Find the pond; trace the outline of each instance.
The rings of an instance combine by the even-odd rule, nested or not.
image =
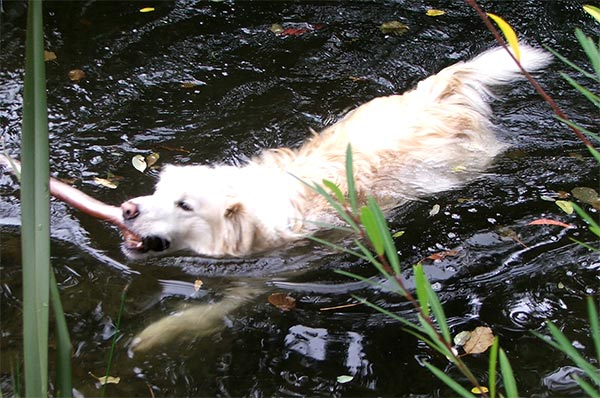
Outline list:
[[[265,1],[115,1],[45,2],[46,49],[57,57],[47,62],[51,173],[104,202],[118,204],[131,197],[149,194],[163,164],[241,164],[264,148],[298,145],[315,131],[331,124],[351,109],[375,97],[403,92],[444,67],[475,55],[494,45],[494,39],[474,12],[462,1],[285,2]],[[247,259],[217,260],[185,255],[130,262],[120,251],[118,230],[53,200],[52,205],[52,262],[58,281],[73,345],[74,389],[83,396],[101,395],[95,376],[104,374],[124,288],[126,297],[111,375],[120,377],[120,383],[108,385],[107,396],[446,396],[454,394],[421,365],[430,361],[460,382],[467,382],[445,359],[403,329],[401,324],[365,306],[335,307],[357,302],[352,296],[363,297],[407,319],[415,319],[414,308],[391,290],[363,285],[334,271],[345,270],[379,280],[377,271],[364,261],[306,242]],[[531,335],[530,330],[545,332],[544,321],[553,320],[588,358],[594,356],[586,316],[585,296],[599,294],[600,258],[572,242],[571,238],[597,244],[580,219],[562,212],[553,202],[542,199],[579,187],[598,187],[598,167],[583,146],[557,119],[528,83],[522,82],[502,90],[493,104],[499,137],[511,147],[484,176],[461,188],[397,209],[389,220],[392,231],[406,231],[395,241],[410,282],[411,266],[421,260],[446,309],[453,334],[482,325],[493,328],[514,367],[520,393],[525,396],[574,396],[580,394],[569,375],[573,372],[569,359]],[[0,174],[1,302],[1,393],[11,395],[15,370],[21,363],[21,285],[19,185],[13,177]],[[597,38],[600,31],[578,1],[481,1],[484,10],[503,16],[524,39],[535,45],[548,45],[580,64],[586,59],[573,38],[576,27]],[[24,2],[3,2],[1,12],[0,133],[6,152],[19,158],[26,14]],[[203,336],[177,337],[140,355],[129,350],[134,336],[149,324],[184,307],[216,303],[241,285],[254,291],[252,297],[239,302],[214,331]],[[538,79],[572,119],[595,132],[599,113],[558,75],[569,69],[556,60]],[[157,168],[141,173],[132,166],[131,157],[159,153]],[[268,303],[269,294],[280,292],[296,298],[296,308],[285,312]],[[486,379],[488,357],[484,354],[465,359],[477,376]],[[383,34],[379,26],[394,19],[409,26],[403,35]],[[527,225],[544,217],[575,225],[577,229]],[[97,178],[110,178],[119,185],[114,189],[99,184]],[[68,73],[78,68],[85,78],[71,82]],[[427,16],[427,9],[443,9],[444,15]],[[452,250],[452,254],[436,260],[427,257]],[[285,33],[273,33],[273,24],[281,25]],[[336,381],[344,375],[353,377],[347,384]]]

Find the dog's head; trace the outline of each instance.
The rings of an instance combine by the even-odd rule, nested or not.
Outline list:
[[[251,249],[255,231],[253,224],[231,183],[231,172],[233,168],[226,166],[215,168],[203,166],[166,166],[161,173],[154,194],[131,199],[121,205],[125,225],[129,231],[123,244],[123,251],[129,258],[143,258],[151,255],[172,253],[181,250],[190,250],[200,255],[214,257],[246,255]]]

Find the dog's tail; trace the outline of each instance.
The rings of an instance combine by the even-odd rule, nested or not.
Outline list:
[[[437,74],[425,80],[417,86],[420,91],[427,90],[435,99],[448,99],[452,97],[460,103],[466,101],[481,114],[486,115],[490,113],[486,100],[494,97],[490,89],[491,87],[505,84],[523,78],[522,71],[505,49],[501,47],[496,47],[485,52],[468,61],[458,63],[444,69]],[[551,54],[543,50],[521,43],[520,48],[520,63],[527,72],[534,72],[547,66],[551,60]]]

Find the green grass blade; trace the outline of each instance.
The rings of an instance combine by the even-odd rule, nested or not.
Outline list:
[[[23,342],[25,369],[25,396],[47,396],[48,388],[48,331],[50,276],[49,191],[48,132],[44,51],[44,39],[42,19],[42,2],[31,0],[28,5],[28,10],[24,96],[21,158],[22,164],[21,181],[22,233],[23,286]]]
[[[474,395],[447,375],[442,371],[438,368],[433,365],[429,364],[428,362],[424,362],[424,364],[430,372],[434,374],[437,377],[449,387],[462,397],[475,398],[475,395]]]
[[[498,357],[499,345],[499,340],[497,336],[496,336],[492,345],[490,352],[489,364],[488,369],[488,378],[489,398],[496,398],[496,377]]]
[[[590,321],[590,330],[592,338],[593,339],[596,352],[597,363],[600,363],[600,320],[599,322],[600,315],[594,303],[594,299],[590,296],[587,297],[588,311],[588,317]]]
[[[600,98],[596,95],[586,88],[582,86],[571,77],[561,72],[561,76],[578,91],[590,101],[596,107],[600,108]]]
[[[543,46],[561,61],[586,77],[594,80],[600,83],[600,78],[591,73],[588,72],[578,66],[551,48],[547,46]]]
[[[335,196],[337,200],[340,204],[344,204],[345,202],[345,198],[342,192],[338,186],[334,183],[328,180],[324,179],[322,182],[324,186],[331,190],[332,192]]]
[[[580,387],[584,390],[589,397],[600,397],[600,390],[598,390],[584,380],[582,379],[577,375],[573,375],[574,380],[575,380]]]
[[[418,264],[413,267],[415,282],[416,291],[419,304],[425,316],[429,316],[430,312],[429,296],[428,296],[426,284],[427,284],[427,279],[424,272],[421,264]]]
[[[587,148],[594,157],[599,164],[600,162],[600,152],[594,148],[590,146],[587,146]]]
[[[344,247],[319,238],[314,236],[308,236],[309,239],[313,241],[323,245],[331,248],[337,251],[349,254],[355,256],[364,260],[369,261],[369,258],[364,256],[358,252],[348,249]]]
[[[128,285],[122,290],[120,305],[116,323],[115,328],[115,332],[113,336],[111,347],[109,353],[105,375],[106,378],[108,378],[110,374],[110,369],[112,365],[112,362],[117,340],[121,332],[120,328],[121,320],[124,309],[126,299],[126,295],[129,285]],[[106,387],[108,383],[104,383],[102,387],[101,393],[101,397],[105,397]]]
[[[597,76],[600,78],[600,52],[591,38],[587,37],[579,28],[576,28],[575,34],[581,46],[585,52],[588,57],[593,68]]]
[[[384,254],[384,247],[383,240],[376,222],[372,211],[369,207],[363,206],[360,210],[360,218],[366,233],[372,245],[375,250],[376,254],[380,256]]]
[[[600,136],[592,132],[569,120],[556,116],[555,117],[555,118],[572,127],[577,129],[583,133],[595,139],[595,140],[600,142]]]
[[[367,200],[368,206],[371,210],[384,245],[386,256],[395,274],[400,275],[401,273],[399,260],[396,248],[384,215],[374,198],[370,197]]]
[[[349,200],[352,210],[355,214],[358,212],[357,197],[355,187],[354,175],[353,166],[353,161],[351,145],[349,143],[346,150],[346,174],[347,180],[348,196]]]
[[[452,344],[451,334],[447,323],[447,319],[444,311],[438,296],[431,286],[426,277],[423,284],[423,288],[426,292],[428,298],[428,302],[432,312],[435,318],[436,323],[444,339],[447,344]]]
[[[576,204],[572,202],[570,202],[572,205],[577,214],[582,218],[588,223],[588,226],[591,231],[598,236],[600,236],[600,227],[591,216],[588,215],[581,207]]]
[[[50,272],[51,280],[50,290],[52,306],[56,323],[57,353],[56,388],[56,396],[61,397],[72,397],[72,383],[71,360],[72,346],[64,313],[56,280],[53,272]]]
[[[507,398],[518,398],[519,396],[516,382],[513,371],[507,356],[503,349],[499,349],[499,359],[501,372],[506,395]]]
[[[570,358],[576,366],[585,372],[587,376],[589,376],[596,385],[600,386],[600,374],[596,368],[592,365],[575,349],[571,343],[557,327],[551,322],[547,322],[547,326],[553,338],[556,345],[553,345]],[[549,343],[551,342],[545,339],[543,340]]]

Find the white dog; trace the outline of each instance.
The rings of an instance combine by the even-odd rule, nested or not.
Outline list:
[[[181,250],[191,250],[199,255],[212,257],[243,256],[276,247],[314,232],[321,224],[336,222],[334,212],[323,198],[300,181],[319,183],[324,179],[334,182],[345,192],[345,154],[348,143],[352,147],[357,192],[361,198],[371,196],[389,208],[415,198],[455,187],[477,176],[506,146],[496,139],[490,119],[491,111],[486,101],[492,97],[489,90],[491,86],[508,83],[520,77],[520,70],[504,49],[496,48],[483,53],[470,61],[457,63],[420,82],[415,89],[404,94],[377,98],[349,112],[343,119],[314,136],[299,149],[285,148],[266,150],[242,167],[226,166],[165,166],[153,195],[134,198],[121,205],[125,223],[132,233],[123,244],[124,252],[133,259],[159,252],[166,253]],[[534,71],[547,65],[550,60],[549,53],[521,44],[521,63],[527,70]]]

